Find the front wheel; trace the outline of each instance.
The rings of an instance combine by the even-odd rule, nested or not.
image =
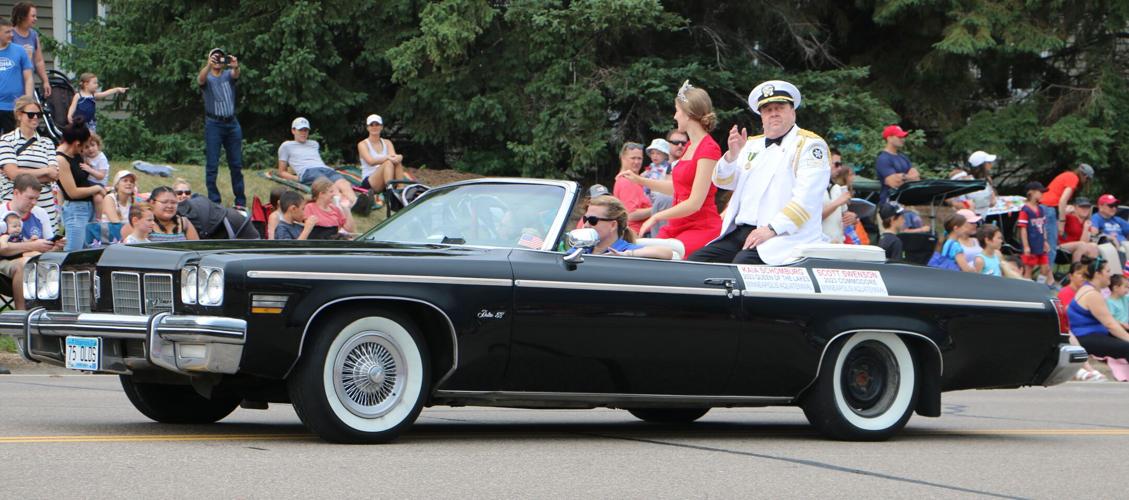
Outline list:
[[[875,441],[887,439],[905,426],[912,414],[917,396],[916,366],[913,355],[901,338],[891,333],[862,332],[853,334],[830,348],[821,365],[819,377],[809,394],[802,401],[803,410],[810,423],[826,436],[836,439],[856,441]]]
[[[389,312],[358,311],[339,315],[321,330],[289,379],[288,386],[293,406],[307,427],[327,441],[343,443],[381,443],[393,440],[418,417],[428,393],[430,377],[426,343],[412,321]]]
[[[633,409],[628,409],[629,413],[643,421],[653,423],[676,424],[688,424],[693,422],[705,415],[711,408],[635,408]]]
[[[210,399],[202,396],[190,386],[146,383],[135,382],[131,375],[120,375],[120,381],[124,391],[130,401],[142,414],[157,422],[179,424],[207,424],[217,422],[232,413],[242,400],[239,396],[223,393],[215,393]]]

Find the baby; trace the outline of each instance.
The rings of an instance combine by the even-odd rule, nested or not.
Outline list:
[[[0,235],[0,247],[5,247],[9,243],[15,243],[24,241],[22,234],[22,221],[18,213],[12,212],[4,216],[4,222],[6,226],[6,230],[4,234]],[[29,258],[40,254],[41,253],[32,251],[26,252],[22,255]]]
[[[92,132],[83,150],[83,163],[79,166],[89,174],[91,183],[106,187],[110,165],[106,156],[102,151],[102,141],[99,135]],[[93,199],[94,207],[101,207],[103,200],[103,194],[96,194]]]

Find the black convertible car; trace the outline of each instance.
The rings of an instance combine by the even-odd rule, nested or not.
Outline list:
[[[129,400],[151,420],[173,423],[206,423],[221,420],[237,407],[264,408],[270,403],[290,403],[313,433],[334,442],[385,442],[398,436],[428,405],[478,405],[545,408],[622,408],[647,422],[692,422],[714,407],[798,405],[821,433],[838,439],[884,440],[903,427],[912,414],[939,416],[942,391],[1061,384],[1086,358],[1085,350],[1068,345],[1060,306],[1041,284],[886,263],[867,248],[819,245],[796,249],[797,260],[785,266],[742,266],[565,253],[564,248],[593,245],[592,230],[566,231],[575,224],[578,189],[573,182],[519,179],[483,179],[437,187],[355,241],[205,241],[111,247],[70,253],[49,253],[32,260],[24,271],[29,310],[0,313],[0,332],[16,336],[26,359],[87,371],[118,374]]]

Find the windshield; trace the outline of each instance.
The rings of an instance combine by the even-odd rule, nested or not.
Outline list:
[[[546,238],[556,238],[549,233],[567,193],[563,187],[554,185],[485,183],[460,185],[432,190],[420,199],[401,210],[392,217],[359,238],[359,240],[404,243],[447,244],[542,249]]]

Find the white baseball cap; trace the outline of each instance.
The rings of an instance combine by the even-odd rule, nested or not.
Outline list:
[[[292,129],[300,130],[303,129],[309,129],[310,127],[309,121],[303,117],[299,117],[294,119],[292,123]]]
[[[998,156],[987,153],[983,151],[976,151],[971,154],[968,160],[971,166],[978,167],[983,164],[987,162],[994,162]]]
[[[646,152],[649,153],[652,149],[657,150],[669,156],[670,155],[669,144],[667,141],[661,138],[655,138],[646,149]]]
[[[370,114],[366,119],[366,126],[375,123],[383,125],[382,116],[375,114]]]
[[[113,184],[117,184],[121,180],[126,177],[133,177],[136,181],[136,175],[132,172],[128,170],[121,170],[114,176],[114,180]]]

